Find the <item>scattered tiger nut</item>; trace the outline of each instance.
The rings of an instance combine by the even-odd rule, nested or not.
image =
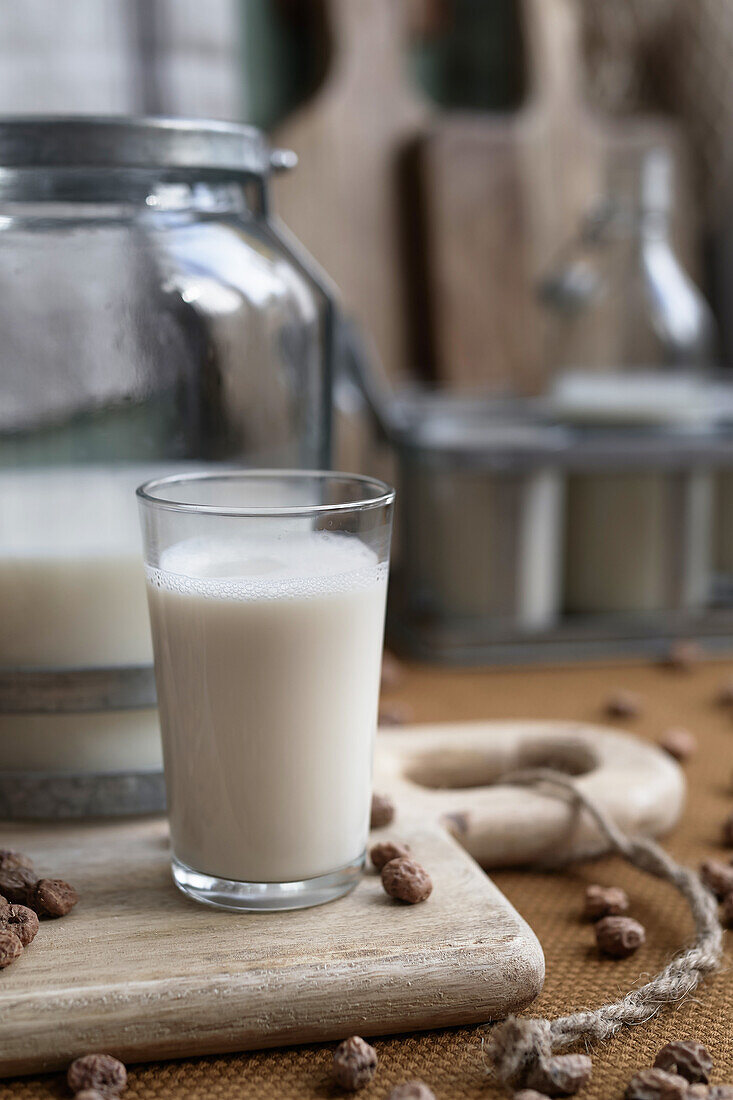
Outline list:
[[[659,1052],[655,1060],[654,1067],[681,1075],[693,1084],[708,1082],[713,1063],[707,1048],[699,1041],[692,1039],[675,1040],[665,1045]]]
[[[726,846],[733,847],[733,813],[730,813],[725,819],[722,826],[722,841]]]
[[[607,716],[619,719],[629,719],[638,717],[642,712],[641,697],[636,693],[622,689],[609,696],[604,705],[604,709]]]
[[[22,868],[31,871],[33,870],[33,864],[31,860],[22,853],[8,849],[0,849],[0,870],[12,870]]]
[[[657,1068],[641,1070],[632,1076],[625,1093],[626,1100],[685,1100],[688,1094],[689,1084],[684,1078]]]
[[[404,725],[410,722],[413,717],[413,710],[406,704],[394,701],[380,706],[378,714],[378,726],[397,726]]]
[[[698,747],[698,740],[689,730],[679,727],[667,729],[660,739],[659,746],[666,752],[680,763],[684,763],[694,755]]]
[[[415,1080],[396,1086],[389,1094],[387,1100],[435,1100],[435,1094],[429,1087],[419,1080]]]
[[[726,895],[733,893],[733,866],[712,859],[703,861],[700,867],[700,877],[703,882],[719,899],[723,899]]]
[[[23,947],[27,947],[35,937],[39,928],[39,922],[38,917],[34,911],[22,905],[8,905],[0,908],[0,929],[8,930],[14,933],[22,943]]]
[[[0,928],[0,969],[6,968],[18,959],[23,952],[23,945],[17,935],[8,929]]]
[[[717,704],[722,707],[729,707],[733,706],[733,679],[728,679],[719,689],[716,699]]]
[[[21,866],[12,865],[6,867],[0,866],[0,893],[10,904],[23,904],[28,905],[28,900],[33,891],[37,877],[31,869]]]
[[[395,816],[395,806],[391,799],[387,796],[374,793],[372,796],[371,808],[370,827],[374,829],[385,827],[393,821]]]
[[[703,656],[703,650],[698,642],[691,640],[678,640],[670,645],[663,662],[670,669],[682,672],[689,672],[699,663]]]
[[[381,692],[388,692],[393,690],[400,686],[404,679],[404,670],[402,664],[393,654],[388,651],[384,651],[382,659],[380,687]]]
[[[722,900],[720,915],[721,923],[727,928],[733,928],[733,893],[728,893]]]
[[[584,916],[587,920],[596,921],[610,915],[618,916],[627,912],[629,907],[629,900],[625,891],[617,887],[607,887],[600,885],[594,884],[587,887],[585,897]]]
[[[607,956],[618,959],[625,958],[634,953],[645,941],[645,931],[643,926],[637,921],[627,916],[608,916],[596,923],[595,928],[596,939],[599,950]]]
[[[378,1060],[376,1051],[359,1036],[352,1036],[341,1043],[335,1051],[333,1061],[333,1076],[337,1084],[349,1091],[356,1091],[367,1085],[372,1079],[376,1071]]]
[[[376,870],[381,871],[384,865],[394,859],[409,856],[410,852],[409,845],[401,843],[388,841],[375,844],[370,850],[370,858],[372,863]]]
[[[393,898],[409,904],[414,904],[425,901],[431,894],[433,886],[430,876],[416,861],[408,857],[401,857],[390,861],[383,866],[381,873],[382,884],[387,894]]]
[[[68,914],[78,901],[78,895],[76,891],[71,885],[60,879],[42,879],[36,882],[33,894],[29,898],[28,904],[40,916],[55,918]]]
[[[117,1096],[123,1092],[127,1083],[127,1071],[123,1063],[109,1054],[99,1053],[91,1053],[78,1058],[70,1064],[67,1074],[67,1082],[72,1092],[76,1094],[84,1090],[96,1090],[108,1098]]]
[[[575,1094],[590,1080],[592,1069],[592,1062],[589,1056],[581,1054],[568,1054],[551,1057],[541,1064],[537,1064],[528,1076],[527,1086],[549,1097],[567,1096]]]

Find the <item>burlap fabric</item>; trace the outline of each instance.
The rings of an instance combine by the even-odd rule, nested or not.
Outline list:
[[[721,855],[720,822],[733,807],[733,714],[716,705],[715,696],[733,664],[715,660],[684,674],[648,665],[515,670],[478,673],[413,668],[395,698],[410,704],[418,721],[489,717],[558,718],[600,720],[603,697],[620,686],[641,692],[646,711],[631,727],[654,739],[672,725],[685,725],[699,735],[700,753],[687,767],[690,786],[689,802],[681,825],[667,843],[677,858],[694,863],[708,856]],[[614,860],[607,859],[560,874],[501,872],[494,879],[537,932],[546,953],[547,979],[544,992],[531,1008],[532,1014],[555,1015],[610,1000],[659,969],[690,935],[691,923],[682,900],[669,888]],[[265,1100],[336,1097],[328,1079],[332,1045],[144,1065],[131,1069],[128,1100],[204,1100],[261,1097]],[[594,1050],[594,1078],[580,1100],[611,1100],[620,1096],[633,1070],[651,1064],[657,1050],[673,1036],[693,1036],[707,1043],[715,1060],[714,1081],[733,1081],[733,983],[728,968],[703,984],[697,997]],[[458,1029],[375,1040],[381,1064],[373,1084],[358,1095],[367,1100],[384,1099],[395,1084],[419,1076],[433,1088],[439,1100],[465,1100],[503,1095],[486,1078],[481,1028]],[[621,962],[598,958],[591,929],[578,920],[585,883],[593,881],[623,885],[631,895],[634,915],[646,925],[649,943],[636,956]],[[0,1100],[26,1100],[69,1096],[61,1076],[0,1082]]]

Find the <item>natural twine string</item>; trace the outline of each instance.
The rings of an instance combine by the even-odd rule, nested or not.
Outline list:
[[[541,786],[560,797],[565,798],[591,816],[608,843],[608,850],[619,854],[634,866],[672,884],[688,902],[695,924],[695,940],[689,947],[671,960],[665,968],[644,985],[633,990],[619,1001],[554,1019],[512,1017],[493,1027],[485,1052],[497,1079],[505,1085],[521,1085],[535,1067],[542,1069],[554,1053],[567,1047],[582,1038],[604,1040],[611,1038],[623,1027],[646,1022],[663,1006],[680,1000],[692,993],[705,975],[721,966],[723,936],[715,898],[703,884],[696,872],[677,863],[653,840],[626,836],[608,815],[577,789],[569,777],[549,769],[532,769],[511,775],[501,781],[521,785]]]

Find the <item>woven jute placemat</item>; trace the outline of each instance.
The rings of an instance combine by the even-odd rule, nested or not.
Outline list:
[[[682,823],[665,842],[677,859],[694,864],[707,857],[721,856],[720,823],[733,806],[733,714],[715,703],[720,686],[733,671],[733,661],[704,662],[687,673],[648,664],[519,669],[483,672],[411,668],[394,698],[412,707],[416,722],[483,718],[602,719],[602,702],[609,692],[622,687],[641,693],[645,712],[626,727],[655,739],[671,726],[686,726],[699,737],[700,751],[688,765],[689,799]],[[669,888],[613,858],[558,873],[498,872],[492,877],[538,933],[546,954],[547,978],[544,991],[527,1012],[552,1016],[607,1002],[650,977],[687,941],[693,927],[684,902]],[[253,1097],[276,1100],[337,1097],[329,1081],[333,1044],[136,1066],[130,1071],[129,1100],[236,1100]],[[728,957],[724,970],[706,981],[690,1000],[594,1049],[594,1078],[579,1100],[609,1100],[620,1096],[634,1070],[651,1064],[658,1049],[672,1037],[696,1037],[707,1044],[715,1060],[714,1082],[733,1081],[733,990]],[[438,1100],[468,1100],[505,1095],[488,1081],[481,1043],[487,1032],[473,1027],[374,1040],[381,1062],[374,1082],[358,1095],[366,1100],[381,1100],[398,1083],[419,1077],[432,1087]],[[579,921],[585,884],[595,881],[623,886],[631,896],[633,914],[647,927],[647,945],[624,962],[599,959],[590,927]],[[0,1082],[0,1100],[36,1100],[69,1096],[62,1075]]]

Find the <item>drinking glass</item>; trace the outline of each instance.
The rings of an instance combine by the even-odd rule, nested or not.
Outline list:
[[[171,833],[173,878],[183,893],[211,905],[234,910],[302,908],[343,895],[355,885],[363,867],[369,823],[373,745],[376,726],[394,490],[380,481],[339,473],[299,471],[228,471],[180,475],[149,481],[138,489]]]

